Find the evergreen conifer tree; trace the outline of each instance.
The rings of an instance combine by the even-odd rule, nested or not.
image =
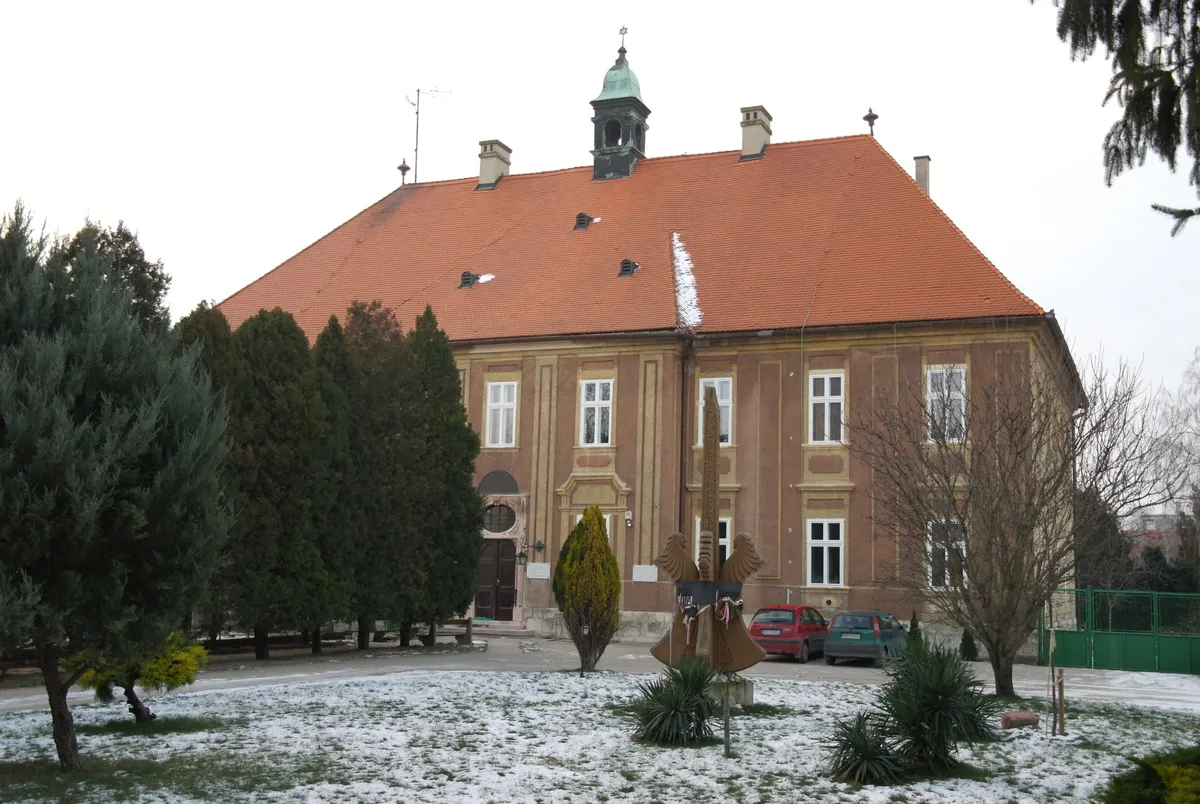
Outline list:
[[[233,434],[230,464],[236,484],[237,516],[226,569],[233,613],[241,623],[254,629],[256,659],[269,659],[269,631],[320,621],[327,609],[328,574],[323,561],[317,535],[322,496],[319,445],[325,435],[328,422],[314,361],[306,336],[291,314],[277,308],[260,312],[243,323],[232,336],[242,366],[236,388],[229,394]]]
[[[354,414],[350,395],[345,386],[351,384],[352,371],[345,336],[337,317],[333,315],[316,342],[314,354],[321,396],[327,415],[327,426],[320,447],[315,517],[318,547],[327,578],[321,610],[326,618],[343,619],[350,616],[350,602],[354,582],[353,563],[347,559],[353,549],[352,528],[358,517],[354,504],[357,481],[351,447],[351,419]],[[321,653],[321,620],[312,624],[312,653]]]
[[[963,659],[969,661],[975,661],[979,659],[978,648],[974,639],[969,630],[964,629],[960,644],[960,654]]]
[[[907,636],[908,642],[910,646],[918,646],[923,640],[923,635],[920,629],[920,624],[918,620],[916,611],[914,610],[911,617],[908,629]]]
[[[165,331],[170,325],[170,313],[165,301],[171,282],[161,260],[152,262],[146,257],[136,234],[121,220],[115,228],[106,228],[89,220],[74,236],[55,245],[49,256],[50,263],[70,266],[87,243],[93,244],[106,264],[106,276],[132,293],[132,307],[134,314],[145,328]]]
[[[1150,152],[1162,159],[1172,171],[1176,170],[1181,146],[1191,161],[1187,179],[1200,195],[1200,57],[1200,5],[1192,0],[1060,0],[1057,30],[1059,37],[1069,45],[1072,58],[1088,59],[1100,47],[1114,68],[1105,102],[1114,98],[1123,111],[1106,136],[1103,145],[1107,183],[1126,170],[1142,164]],[[1180,208],[1153,203],[1152,208],[1175,219],[1170,235],[1177,235],[1187,221],[1200,214],[1200,208]]]
[[[160,651],[169,633],[177,629],[211,575],[228,523],[219,498],[219,471],[226,452],[226,416],[193,352],[177,353],[174,337],[155,328],[144,328],[135,315],[129,289],[110,279],[110,266],[92,238],[86,238],[68,264],[47,262],[44,241],[34,237],[21,207],[0,225],[0,502],[0,553],[8,564],[2,585],[13,586],[23,572],[37,588],[39,599],[30,629],[50,704],[55,747],[63,770],[75,770],[81,763],[66,694],[82,672],[61,669],[66,653],[82,652],[94,663],[111,664],[131,660],[143,651]]]
[[[573,529],[562,547],[552,580],[553,593],[568,632],[580,655],[582,671],[592,671],[619,627],[621,582],[619,568],[610,546],[603,515],[597,505],[587,507],[579,524]]]
[[[220,309],[203,302],[175,325],[180,350],[197,349],[199,362],[206,370],[215,394],[227,408],[229,403],[229,394],[237,388],[241,373],[241,359],[234,346],[232,332],[227,319]],[[197,608],[210,641],[215,642],[230,615],[228,579],[222,570],[230,565],[228,553],[231,548],[227,542],[217,570],[202,595]],[[222,487],[226,489],[234,488],[236,480],[229,463],[223,469]]]
[[[469,427],[458,370],[446,334],[440,330],[431,308],[427,307],[407,337],[411,372],[411,404],[406,412],[413,453],[422,457],[413,474],[412,512],[418,518],[411,531],[419,540],[418,557],[424,569],[422,587],[415,607],[419,619],[430,624],[467,610],[475,595],[482,536],[482,500],[474,484],[475,461],[480,447],[479,436]]]
[[[354,510],[352,559],[354,581],[350,607],[358,622],[358,647],[369,648],[373,620],[385,616],[411,616],[405,601],[422,582],[407,525],[411,515],[407,498],[411,484],[408,472],[419,460],[408,446],[404,414],[409,398],[411,362],[408,358],[407,341],[391,310],[378,303],[356,302],[348,309],[344,334],[350,360],[346,373],[350,387],[346,389],[354,415],[350,421],[349,438],[357,490],[351,499]]]

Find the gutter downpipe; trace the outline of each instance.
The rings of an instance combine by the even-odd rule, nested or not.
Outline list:
[[[695,336],[688,336],[684,342],[681,358],[680,379],[680,392],[681,414],[680,419],[679,474],[678,532],[686,537],[690,533],[686,527],[688,495],[687,488],[687,476],[689,443],[687,422],[688,402],[688,362],[695,352]]]

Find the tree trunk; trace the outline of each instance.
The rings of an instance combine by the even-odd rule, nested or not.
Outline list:
[[[134,715],[135,721],[139,723],[152,721],[156,719],[157,715],[150,710],[140,699],[136,693],[134,686],[124,688],[125,695],[129,708],[129,712]]]
[[[318,655],[322,654],[321,630],[321,626],[318,625],[313,628],[311,636],[312,644],[311,649],[312,655]]]
[[[413,627],[413,622],[405,620],[401,624],[399,633],[402,646],[406,648],[410,647]]]
[[[371,638],[371,620],[364,616],[358,618],[358,650],[364,650],[369,649]]]
[[[1017,698],[1013,684],[1013,668],[1015,657],[997,651],[989,645],[988,650],[989,660],[993,671],[996,690],[996,695],[1003,698]]]
[[[253,628],[254,634],[254,638],[255,656],[256,660],[269,660],[269,650],[268,631],[264,626],[256,624]]]
[[[63,682],[59,673],[60,654],[56,647],[47,645],[42,649],[39,662],[48,696],[52,717],[53,736],[61,768],[65,772],[83,769],[74,729],[73,718],[66,700],[68,686]]]

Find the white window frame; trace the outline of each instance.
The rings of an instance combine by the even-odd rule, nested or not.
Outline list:
[[[579,445],[585,447],[602,447],[611,446],[612,442],[613,420],[613,399],[614,383],[612,379],[589,379],[580,381],[580,398]],[[586,441],[586,413],[589,408],[595,409],[595,439],[590,443]],[[609,418],[608,429],[608,438],[604,441],[600,440],[600,422],[602,410],[607,410]],[[586,390],[589,385],[595,385],[595,399],[591,401],[586,401]],[[608,388],[608,400],[601,400],[601,390],[604,386]]]
[[[926,411],[928,430],[927,440],[931,442],[964,443],[966,434],[966,411],[967,367],[962,364],[947,364],[943,365],[931,365],[926,367]],[[940,414],[945,414],[945,409],[939,410],[938,408],[943,400],[948,402],[956,399],[960,402],[960,412],[958,423],[959,437],[949,437],[944,418],[941,425],[943,429],[942,438],[935,438]],[[946,391],[944,395],[935,395],[933,388],[933,376],[941,374],[948,379],[955,373],[961,376],[961,392]],[[948,383],[945,388],[952,388]]]
[[[728,446],[733,444],[733,377],[728,377],[700,378],[697,406],[697,446],[703,446],[703,428],[704,422],[703,408],[706,389],[711,386],[716,388],[721,417],[723,420],[728,410],[728,438],[724,441],[718,440],[719,446]],[[727,389],[727,399],[721,400],[722,388]]]
[[[608,513],[610,514],[602,514],[605,521],[606,533],[611,544],[613,535],[613,529],[615,525],[615,514]],[[575,525],[576,526],[581,522],[584,514],[580,513],[576,514]]]
[[[962,526],[958,523],[940,523],[931,521],[927,523],[926,546],[928,565],[926,581],[930,588],[951,590],[957,587],[951,583],[952,578],[951,551],[945,546],[941,546],[944,553],[942,566],[943,571],[940,579],[934,579],[934,561],[933,557],[935,547],[933,529],[939,525],[956,529],[959,533],[957,541],[960,548],[960,571],[962,575],[961,586],[965,588],[969,582],[967,575],[967,548],[966,541]]]
[[[720,548],[724,545],[727,559],[733,548],[734,533],[733,528],[733,521],[731,517],[719,517],[716,544],[718,563],[718,572],[722,563],[720,559]],[[701,527],[701,518],[696,516],[695,523],[693,546],[694,560],[699,561],[699,554]],[[726,537],[720,538],[720,524],[725,524]]]
[[[518,381],[488,381],[486,390],[485,447],[516,447],[517,419],[516,415],[519,387]],[[504,439],[504,418],[511,418],[511,440]],[[505,391],[508,387],[512,389],[511,402],[505,401]],[[497,412],[496,421],[499,433],[493,431],[493,412]],[[499,392],[499,401],[493,401],[493,389]]]
[[[846,529],[845,520],[841,518],[813,518],[805,521],[805,586],[817,588],[841,588],[847,586],[845,574],[846,560]],[[815,546],[824,550],[823,571],[824,582],[814,582],[812,578],[812,550]],[[838,549],[838,582],[834,583],[829,582],[829,569],[830,565],[828,548],[835,545]],[[814,525],[822,526],[822,538],[814,542],[812,531]],[[829,538],[829,527],[832,523],[838,526],[838,537],[836,541]]]
[[[809,374],[809,431],[808,435],[810,444],[844,444],[845,424],[845,372],[836,372],[817,372]],[[823,404],[822,418],[826,437],[819,440],[815,438],[816,404]],[[829,437],[833,419],[830,406],[834,403],[839,404],[839,414],[837,418],[839,437],[835,439]],[[815,380],[822,379],[825,392],[818,396],[814,390]],[[839,394],[834,395],[829,392],[832,378],[839,380]]]

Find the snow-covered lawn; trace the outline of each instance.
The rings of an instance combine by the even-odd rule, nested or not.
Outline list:
[[[721,746],[664,750],[631,743],[629,724],[612,707],[633,697],[638,676],[619,674],[501,673],[440,671],[168,696],[151,702],[161,718],[213,718],[202,730],[149,737],[105,731],[80,735],[83,752],[112,773],[100,773],[58,797],[72,801],[130,801],[543,802],[585,801],[666,802],[1018,802],[1083,801],[1129,764],[1122,755],[1140,755],[1197,741],[1200,713],[1082,703],[1069,722],[1069,737],[1053,739],[1040,732],[1007,733],[1002,742],[963,753],[983,778],[920,782],[895,788],[856,788],[827,781],[822,773],[823,743],[834,722],[871,703],[877,687],[845,683],[757,679],[755,700],[790,709],[784,716],[737,716],[734,721],[736,759],[724,759]],[[48,711],[0,715],[0,801],[42,800],[48,789],[2,773],[6,763],[53,759]],[[128,719],[123,706],[75,706],[76,722],[88,727]],[[126,759],[165,762],[161,773],[144,763],[134,771],[123,770]]]

